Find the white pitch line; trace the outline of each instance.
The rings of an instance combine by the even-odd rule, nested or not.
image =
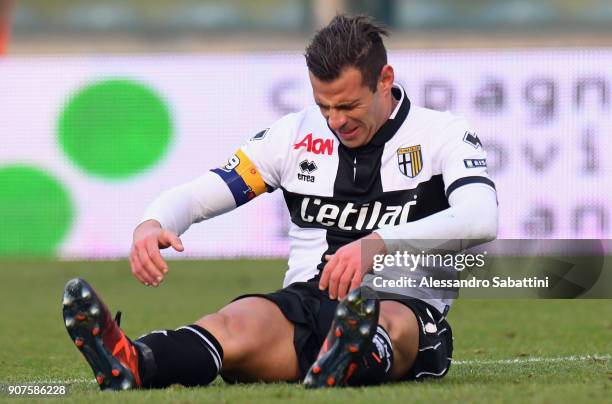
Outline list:
[[[605,361],[610,360],[611,356],[609,355],[599,355],[595,354],[595,355],[559,357],[536,357],[495,360],[453,360],[451,365],[484,365],[507,364],[537,363],[540,362],[561,362],[584,361],[590,360],[595,361]]]
[[[609,355],[601,355],[595,354],[593,355],[578,355],[562,357],[537,357],[523,358],[492,360],[453,360],[452,365],[487,365],[510,364],[539,363],[562,362],[589,361],[609,361],[612,357]],[[83,378],[78,379],[54,380],[35,380],[23,382],[10,382],[4,381],[0,382],[0,385],[15,385],[19,384],[23,385],[32,384],[96,384],[95,379]]]

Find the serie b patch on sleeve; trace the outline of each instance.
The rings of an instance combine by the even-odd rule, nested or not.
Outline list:
[[[466,168],[476,168],[487,167],[486,159],[464,159],[464,164]]]

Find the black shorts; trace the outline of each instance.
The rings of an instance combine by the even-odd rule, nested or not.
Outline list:
[[[297,282],[275,292],[267,294],[250,294],[241,296],[233,300],[237,300],[247,297],[263,297],[275,303],[280,309],[286,318],[295,325],[294,343],[302,378],[305,376],[317,356],[330,328],[338,301],[329,299],[327,292],[319,290],[317,279],[306,282]],[[418,354],[413,366],[406,375],[405,380],[413,380],[431,377],[443,377],[448,371],[451,361],[453,346],[451,328],[443,315],[433,307],[422,300],[404,297],[400,298],[385,298],[381,300],[392,300],[400,302],[412,310],[417,318],[420,333]]]

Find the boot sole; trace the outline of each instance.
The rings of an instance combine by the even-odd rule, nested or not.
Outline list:
[[[82,279],[76,278],[69,281],[65,286],[63,298],[63,315],[65,326],[71,339],[86,359],[93,371],[97,382],[101,390],[125,390],[135,388],[136,383],[131,371],[120,363],[105,346],[102,338],[103,332],[102,327],[103,303],[96,294],[91,286]]]
[[[380,306],[378,300],[365,298],[363,291],[375,293],[365,286],[349,293],[345,299],[338,304],[333,323],[335,327],[336,338],[332,347],[322,356],[314,362],[304,380],[305,388],[337,387],[346,386],[349,373],[349,367],[357,361],[372,340],[377,328]]]

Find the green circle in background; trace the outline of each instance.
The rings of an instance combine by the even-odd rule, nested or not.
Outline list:
[[[170,111],[163,99],[152,89],[145,85],[130,80],[118,79],[111,79],[91,84],[77,92],[68,100],[60,116],[58,127],[60,144],[67,156],[78,166],[90,174],[110,179],[122,179],[141,172],[155,165],[168,150],[172,134],[172,127]]]
[[[38,168],[22,165],[11,165],[0,168],[0,256],[42,256],[52,255],[68,233],[74,220],[75,212],[69,193],[63,185],[49,174]]]

